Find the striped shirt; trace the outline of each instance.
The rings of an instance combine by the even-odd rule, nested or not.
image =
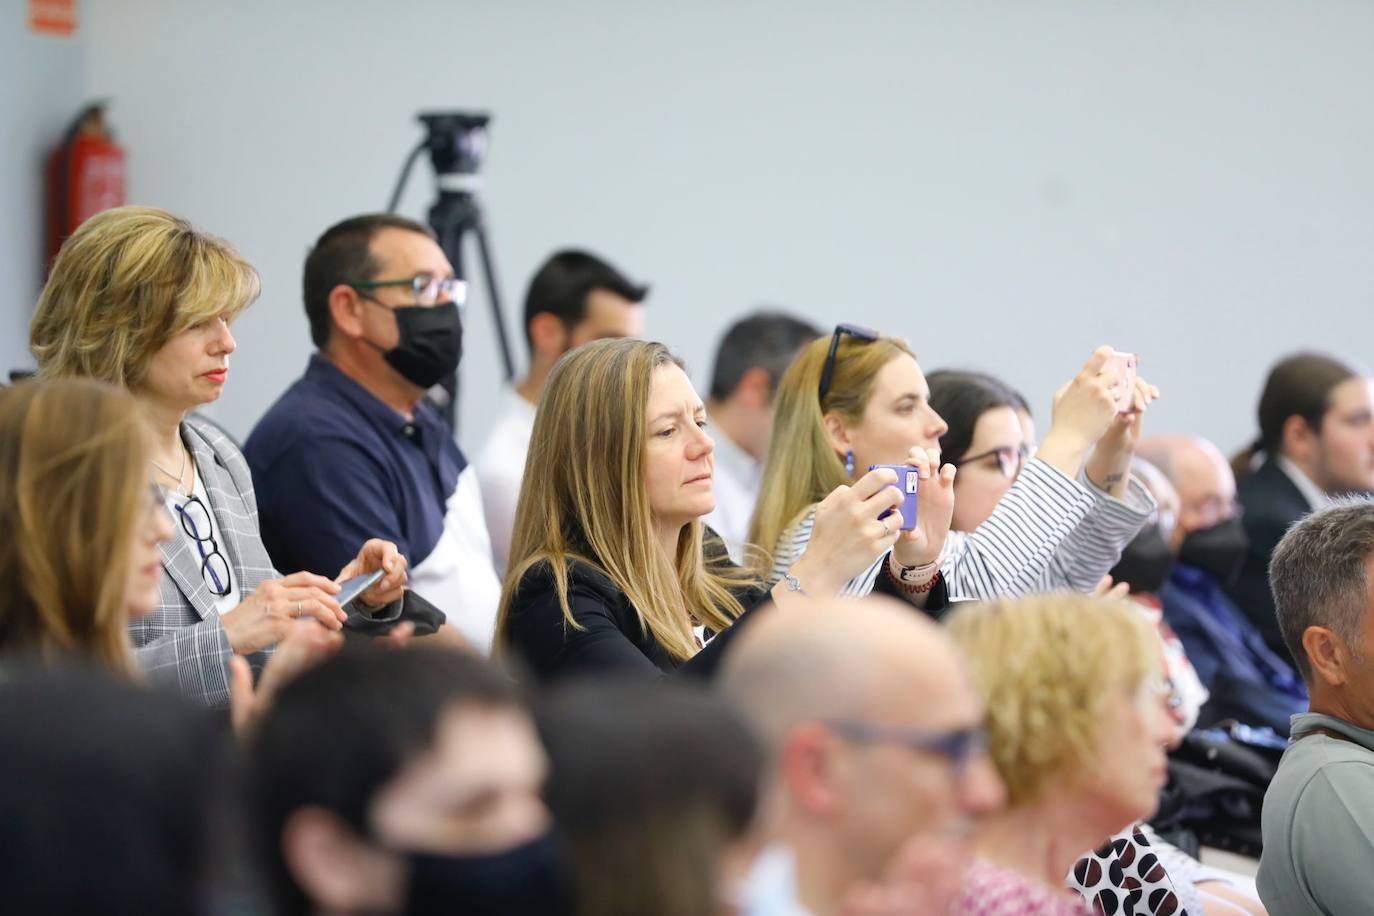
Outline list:
[[[972,532],[949,531],[941,556],[941,569],[951,600],[975,600],[1065,589],[1090,592],[1118,560],[1125,545],[1136,535],[1156,506],[1154,500],[1139,481],[1130,477],[1124,499],[1117,499],[1093,486],[1083,473],[1076,482],[1043,460],[1031,459],[986,522]],[[771,584],[777,582],[801,556],[810,540],[815,514],[814,506],[799,522],[785,531],[775,551]],[[844,596],[861,597],[871,592],[888,558],[886,553],[841,590]]]

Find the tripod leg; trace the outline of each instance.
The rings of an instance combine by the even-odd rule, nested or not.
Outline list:
[[[484,219],[479,211],[473,222],[472,228],[476,236],[492,314],[493,325],[497,334],[499,347],[507,382],[513,382],[515,373],[511,349],[504,321],[504,315]]]

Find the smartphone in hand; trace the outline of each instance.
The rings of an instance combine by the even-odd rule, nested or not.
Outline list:
[[[900,507],[900,530],[907,531],[915,529],[917,522],[917,505],[919,482],[919,472],[917,468],[904,464],[899,465],[870,465],[870,471],[880,468],[889,468],[897,474],[897,484],[889,485],[903,493],[903,501]],[[888,510],[880,516],[880,520],[886,518],[897,510]]]
[[[345,608],[359,597],[368,589],[382,578],[384,574],[384,570],[379,569],[372,572],[356,576],[340,583],[340,591],[335,597],[341,608]]]
[[[1119,414],[1133,413],[1138,360],[1137,354],[1114,351],[1108,359],[1106,366],[1115,369],[1118,378],[1117,387],[1117,409]]]

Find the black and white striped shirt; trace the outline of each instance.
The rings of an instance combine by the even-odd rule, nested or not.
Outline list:
[[[986,599],[1062,589],[1089,592],[1118,561],[1124,546],[1137,534],[1155,508],[1155,500],[1138,480],[1130,478],[1125,499],[1117,499],[1093,486],[1082,473],[1077,482],[1041,459],[1030,460],[989,518],[973,532],[949,531],[941,556],[941,569],[951,600]],[[771,584],[780,580],[802,554],[810,539],[815,513],[814,507],[796,524],[783,533],[775,552]],[[860,597],[871,593],[887,559],[886,553],[843,588],[842,595]]]

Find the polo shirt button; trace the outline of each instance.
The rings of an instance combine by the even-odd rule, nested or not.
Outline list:
[[[414,437],[416,430],[415,425],[407,424],[403,430],[404,434],[408,437]]]

